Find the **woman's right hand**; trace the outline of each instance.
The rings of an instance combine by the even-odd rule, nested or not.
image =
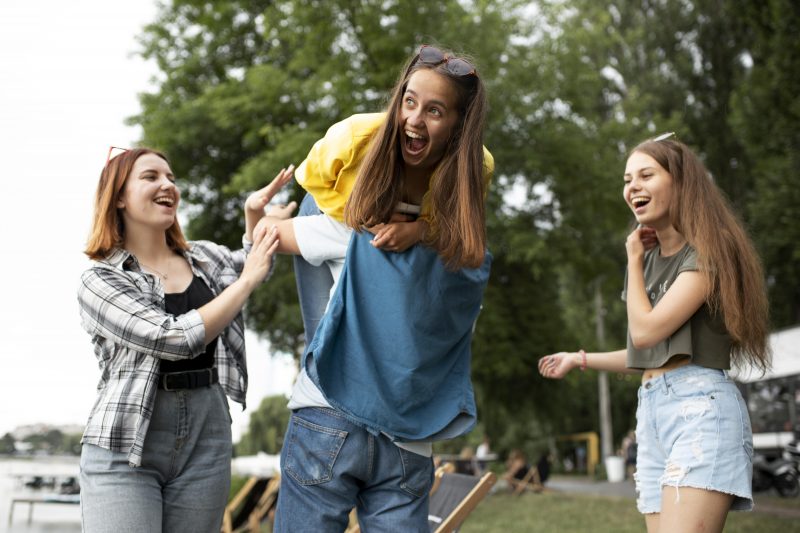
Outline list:
[[[277,227],[273,226],[269,227],[264,226],[259,227],[255,232],[255,238],[251,249],[246,259],[240,279],[249,283],[253,288],[263,281],[269,272],[272,264],[272,258],[277,249],[279,244]]]
[[[560,379],[566,376],[571,370],[577,366],[576,357],[576,353],[560,352],[554,354],[548,355],[541,358],[538,363],[538,370],[543,377],[554,379]]]

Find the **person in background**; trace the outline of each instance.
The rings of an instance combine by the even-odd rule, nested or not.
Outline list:
[[[93,223],[85,253],[96,262],[82,274],[77,294],[82,325],[91,338],[101,373],[96,399],[83,434],[80,473],[83,530],[88,533],[109,532],[219,532],[230,487],[231,421],[226,395],[244,406],[247,383],[243,318],[240,312],[247,298],[267,277],[278,242],[276,229],[265,226],[253,231],[264,210],[246,208],[245,249],[234,251],[208,241],[185,241],[176,215],[181,194],[166,156],[148,148],[127,149],[107,161],[97,186]],[[291,172],[282,172],[261,194],[269,197],[291,178]]]
[[[628,323],[628,349],[604,353],[562,352],[542,357],[537,365],[542,376],[561,379],[574,368],[641,373],[636,433],[638,452],[635,477],[639,511],[644,514],[648,533],[722,531],[729,510],[752,509],[752,433],[748,413],[741,394],[726,372],[731,366],[765,368],[769,365],[768,332],[768,306],[760,261],[749,238],[696,153],[669,134],[642,142],[629,153],[623,177],[623,197],[639,224],[626,239],[628,262],[623,298],[626,302]]]

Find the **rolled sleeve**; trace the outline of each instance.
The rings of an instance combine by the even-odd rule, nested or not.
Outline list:
[[[153,300],[155,295],[142,292],[131,277],[125,273],[105,268],[93,268],[84,273],[78,293],[78,297],[83,328],[92,336],[99,336],[148,356],[165,359],[176,360],[195,357],[204,351],[205,328],[199,313],[195,310],[177,317],[169,314]]]

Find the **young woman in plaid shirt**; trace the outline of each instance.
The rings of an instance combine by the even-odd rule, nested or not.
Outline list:
[[[106,163],[97,188],[93,226],[85,253],[97,262],[82,275],[78,293],[82,326],[90,334],[101,372],[97,398],[82,438],[81,473],[82,522],[85,532],[219,532],[230,485],[231,429],[226,395],[244,405],[247,382],[242,306],[253,290],[267,277],[278,242],[275,228],[254,229],[264,210],[246,209],[245,249],[234,251],[208,241],[185,241],[176,216],[180,195],[166,156],[146,148],[127,149]],[[282,172],[259,195],[272,195],[291,178],[291,172]]]

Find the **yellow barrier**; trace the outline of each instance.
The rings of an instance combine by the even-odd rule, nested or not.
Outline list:
[[[567,435],[557,437],[557,440],[570,441],[586,441],[587,455],[586,459],[587,463],[587,472],[590,476],[594,475],[595,469],[600,460],[599,445],[599,435],[595,432],[581,432],[583,433],[578,433]]]

